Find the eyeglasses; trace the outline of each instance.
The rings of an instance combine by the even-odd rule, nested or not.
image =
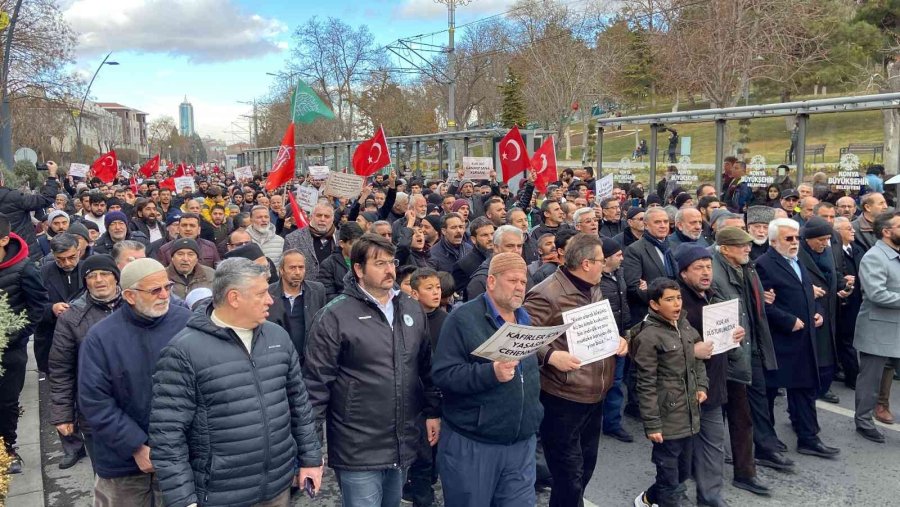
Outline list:
[[[398,267],[401,262],[397,259],[393,259],[389,261],[375,261],[371,263],[374,267],[378,269],[382,269],[386,268],[391,265]]]
[[[784,237],[784,241],[788,242],[792,242],[799,241],[799,236],[795,235],[793,236],[786,236]]]
[[[136,287],[132,287],[132,290],[136,290],[136,291],[148,293],[157,298],[165,289],[166,293],[170,293],[175,284],[171,282],[162,286],[149,290],[141,289]]]

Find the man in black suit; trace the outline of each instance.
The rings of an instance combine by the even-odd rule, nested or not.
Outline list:
[[[659,277],[665,277],[675,279],[677,268],[673,255],[668,246],[667,237],[669,233],[669,218],[667,213],[662,207],[648,208],[644,214],[645,229],[642,238],[626,248],[623,264],[630,314],[630,326],[640,321],[647,315],[648,309],[647,283]]]
[[[843,381],[848,388],[855,389],[859,367],[857,353],[853,345],[857,317],[862,301],[862,293],[861,288],[851,291],[848,297],[839,300],[836,322],[837,326],[837,359],[842,369]],[[832,246],[843,258],[845,279],[848,284],[858,286],[857,280],[859,265],[865,252],[855,241],[855,232],[849,219],[845,217],[836,217],[833,227],[838,238],[838,242]]]
[[[800,249],[799,223],[790,219],[776,219],[769,225],[770,250],[757,259],[756,268],[765,290],[774,290],[775,302],[766,304],[766,314],[775,348],[778,370],[766,372],[766,382],[769,398],[770,413],[774,411],[774,401],[779,387],[786,388],[790,419],[798,439],[798,453],[828,458],[834,458],[840,453],[839,449],[827,446],[820,440],[815,404],[816,394],[820,386],[817,359],[817,348],[815,328],[823,325],[824,321],[814,298],[812,276],[802,265],[797,257]]]
[[[279,264],[280,281],[269,285],[268,291],[273,300],[267,320],[283,327],[288,333],[298,353],[301,366],[304,364],[306,339],[316,314],[326,303],[326,292],[323,284],[315,281],[305,280],[306,268],[306,256],[298,250],[291,249],[284,252]]]

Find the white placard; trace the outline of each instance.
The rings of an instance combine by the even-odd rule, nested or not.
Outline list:
[[[297,188],[296,195],[299,206],[308,212],[311,212],[318,200],[319,192],[315,187],[303,185]]]
[[[739,343],[735,343],[733,336],[735,330],[739,325],[739,300],[736,298],[731,300],[705,306],[702,313],[703,325],[703,342],[713,342],[713,355],[728,351],[739,346]]]
[[[131,176],[131,172],[127,170],[123,169],[120,169],[119,172],[119,177],[124,178],[130,178]]]
[[[308,171],[311,178],[318,180],[325,180],[328,176],[331,169],[327,166],[308,166]]]
[[[252,180],[253,176],[252,170],[251,166],[244,166],[235,168],[233,172],[235,179],[239,180]]]
[[[193,177],[187,176],[182,177],[174,178],[174,182],[176,190],[176,194],[180,195],[185,188],[190,188],[192,191],[196,191],[195,182]]]
[[[614,185],[614,175],[608,175],[596,180],[595,185],[596,189],[596,193],[595,200],[598,201],[604,198],[612,196]]]
[[[464,157],[462,162],[464,171],[464,179],[477,180],[486,180],[490,178],[490,174],[493,169],[493,159],[490,157]]]
[[[68,174],[69,176],[85,178],[90,166],[86,164],[75,163],[71,163],[69,169]]]
[[[324,187],[323,194],[333,197],[345,197],[351,199],[359,197],[363,188],[365,180],[363,177],[353,174],[338,173],[334,172],[329,174]]]
[[[619,335],[615,318],[608,300],[604,300],[568,311],[562,313],[563,322],[572,326],[566,333],[569,353],[577,357],[581,362],[582,366],[614,355],[618,350],[621,339]]]
[[[493,335],[474,351],[473,355],[493,361],[516,361],[521,360],[536,352],[541,347],[551,342],[568,329],[571,324],[564,324],[559,326],[539,327],[512,324],[507,322]]]

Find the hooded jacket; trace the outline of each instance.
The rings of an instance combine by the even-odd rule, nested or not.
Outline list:
[[[0,292],[8,295],[8,305],[13,312],[24,312],[28,323],[16,333],[9,337],[8,349],[25,346],[29,337],[43,316],[45,309],[49,304],[48,293],[42,281],[39,271],[29,259],[29,248],[24,239],[11,231],[5,250],[5,255],[0,261]]]

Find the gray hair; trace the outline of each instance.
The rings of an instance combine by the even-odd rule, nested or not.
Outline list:
[[[408,202],[409,198],[409,195],[403,192],[398,192],[396,193],[395,204],[396,204]]]
[[[293,248],[284,251],[279,261],[278,269],[283,271],[286,259],[290,255],[301,255],[306,263],[306,256],[303,252],[298,249],[293,249]]]
[[[834,220],[834,225],[837,225],[845,222],[850,223],[850,220],[846,217],[841,216],[837,216]]]
[[[576,225],[580,222],[583,216],[589,213],[593,215],[594,211],[593,209],[587,207],[581,208],[575,211],[573,215],[573,220]]]
[[[499,246],[502,241],[502,237],[507,234],[516,234],[519,239],[524,239],[524,233],[517,227],[510,225],[502,225],[496,229],[493,236],[492,241],[495,246]]]
[[[651,219],[651,215],[661,213],[666,214],[668,218],[668,212],[664,208],[660,207],[653,207],[645,210],[644,215],[644,222],[649,222]]]
[[[65,200],[67,202],[69,201],[69,197],[68,194],[64,193],[58,193],[56,196],[57,199],[61,198]]]
[[[770,242],[778,239],[779,232],[780,228],[784,227],[789,228],[795,231],[799,231],[800,227],[798,222],[789,218],[778,218],[769,223],[768,232],[768,237]]]
[[[719,215],[713,225],[713,226],[717,231],[721,227],[722,223],[726,220],[738,218],[743,219],[742,215],[730,212],[726,212]],[[795,224],[798,223],[794,221]]]
[[[251,208],[250,213],[251,218],[253,214],[253,213],[259,210],[263,210],[267,213],[269,212],[269,208],[266,207],[262,205],[256,205]]]
[[[60,254],[74,248],[77,248],[79,244],[77,238],[74,234],[66,233],[60,233],[50,240],[50,244],[51,252],[55,254]]]
[[[263,266],[256,264],[248,259],[242,258],[230,258],[224,260],[217,266],[212,286],[213,298],[213,307],[218,308],[224,305],[229,291],[235,289],[245,289],[255,277],[269,277],[269,270],[267,266]]]
[[[111,253],[111,255],[117,264],[118,264],[122,254],[127,251],[138,251],[145,252],[146,248],[144,244],[133,240],[123,240],[114,244]]]

